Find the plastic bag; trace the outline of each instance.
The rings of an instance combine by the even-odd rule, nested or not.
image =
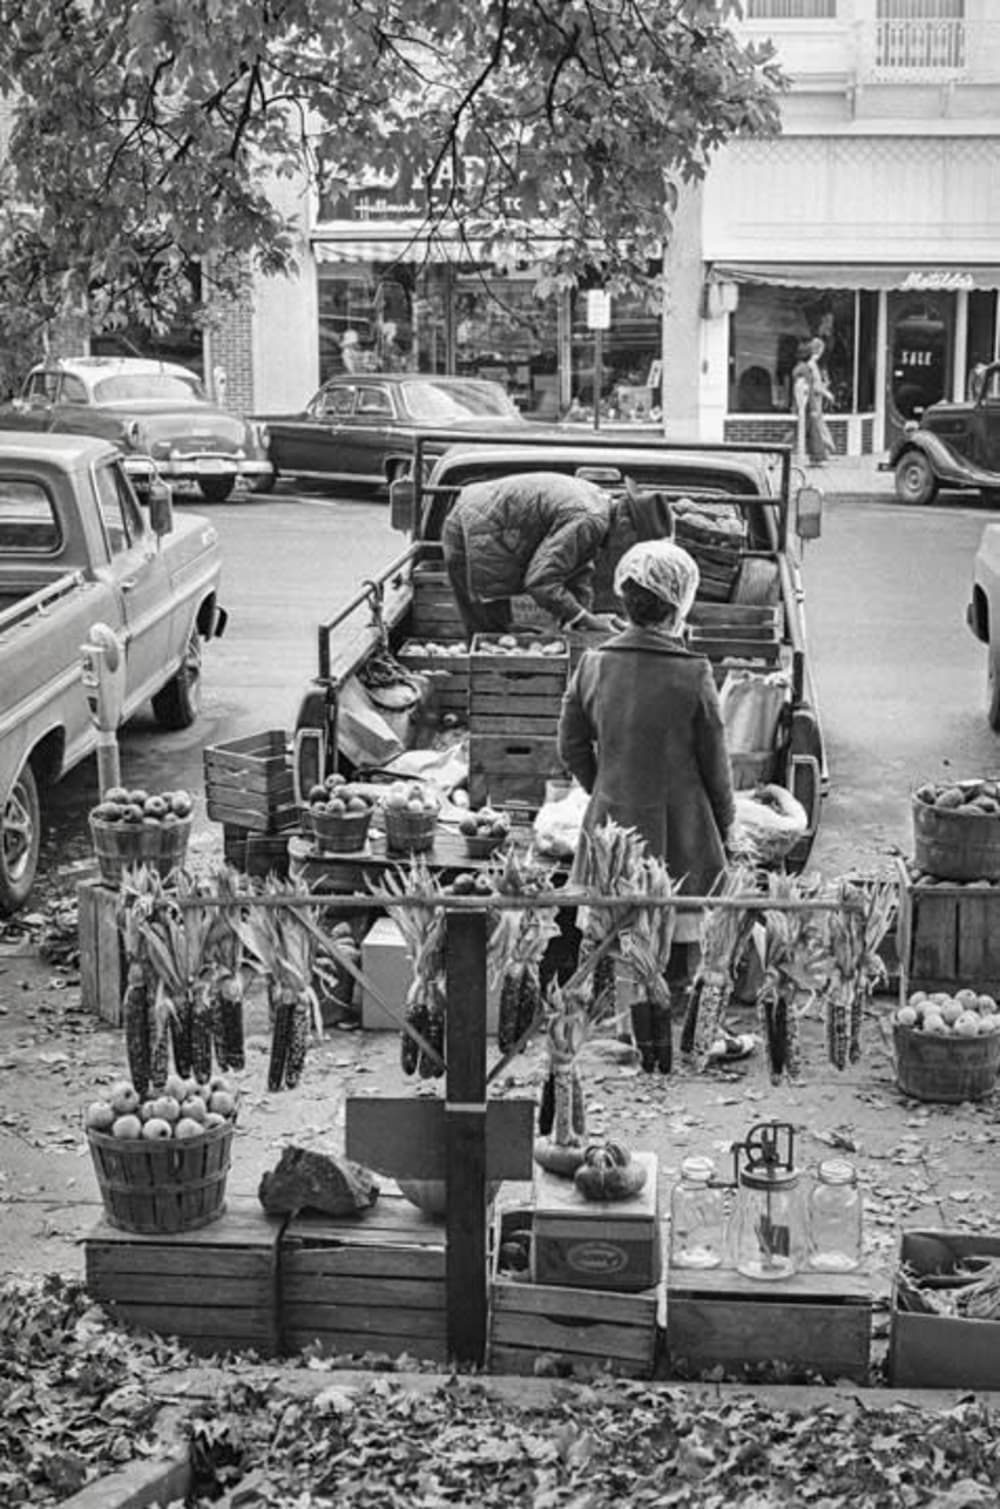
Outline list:
[[[725,729],[727,748],[731,754],[751,754],[774,749],[782,709],[790,694],[789,680],[783,672],[760,674],[748,671],[728,671],[719,693]]]
[[[533,827],[536,848],[543,855],[560,858],[574,858],[585,811],[589,800],[587,794],[579,784],[574,782],[566,795],[554,801],[545,803],[536,814]]]
[[[783,859],[808,830],[809,820],[806,810],[786,788],[770,783],[751,792],[738,792],[735,797],[735,814],[730,836],[730,846],[736,850],[747,848],[763,863]]]
[[[403,752],[404,746],[396,731],[373,705],[367,693],[356,677],[350,677],[340,690],[337,707],[337,742],[339,751],[357,768],[368,768],[384,766]]]

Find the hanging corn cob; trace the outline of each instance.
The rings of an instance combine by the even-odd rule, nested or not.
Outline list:
[[[487,960],[488,980],[493,989],[499,989],[498,1046],[504,1054],[515,1052],[540,1019],[543,1007],[540,977],[541,962],[551,939],[559,933],[556,908],[526,907],[522,910],[501,910],[497,912],[490,931]],[[530,897],[551,888],[553,871],[530,854],[521,857],[511,849],[501,860],[492,876],[494,889],[501,895]]]
[[[122,1006],[127,1058],[133,1084],[140,1096],[145,1096],[150,1085],[162,1087],[170,1068],[154,1041],[153,1020],[153,1001],[156,983],[145,946],[142,924],[152,916],[157,906],[163,904],[164,888],[159,873],[147,865],[125,870],[120,888],[116,914],[126,960],[126,986]]]
[[[424,1041],[416,1043],[416,1056],[407,1031],[402,1034],[400,1062],[404,1073],[418,1072],[422,1078],[440,1077],[444,1072],[444,1047],[446,1002],[444,945],[445,941],[445,914],[443,906],[399,906],[392,907],[392,915],[402,934],[412,968],[411,980],[405,1002],[405,1020]],[[421,855],[413,855],[404,880],[397,872],[387,871],[379,885],[371,887],[375,896],[397,899],[411,897],[432,900],[441,898],[442,888]]]
[[[216,894],[224,904],[217,907],[213,916],[206,948],[210,963],[210,1009],[215,1058],[221,1071],[239,1070],[245,1067],[244,1022],[244,946],[236,925],[245,904],[247,890],[239,873],[229,865],[215,871],[213,882]]]
[[[758,997],[758,1012],[764,1051],[773,1084],[785,1078],[797,1078],[801,1072],[800,1017],[824,985],[829,971],[825,927],[816,914],[806,909],[781,909],[777,907],[764,911],[764,978]],[[767,877],[768,897],[773,900],[795,902],[818,897],[819,881],[770,872]]]
[[[672,1070],[672,1042],[671,997],[665,978],[676,928],[676,912],[673,907],[662,905],[644,907],[639,905],[629,924],[619,932],[619,947],[623,962],[628,965],[643,994],[632,1006],[633,1022],[648,1020],[648,1036],[644,1044],[639,1031],[635,1032],[645,1068],[657,1067],[666,1074]],[[647,854],[640,857],[633,851],[623,883],[632,894],[649,896],[650,900],[662,903],[670,900],[679,890],[662,860]]]
[[[839,1069],[860,1060],[863,1013],[874,990],[885,976],[885,966],[878,950],[892,922],[896,904],[895,886],[889,881],[880,881],[867,887],[842,879],[837,888],[838,909],[829,914],[827,928],[830,967],[825,1002],[827,1046],[830,1062]]]
[[[205,996],[208,978],[207,944],[212,920],[210,907],[197,904],[201,894],[198,883],[183,871],[174,871],[171,891],[163,890],[151,912],[138,922],[148,968],[156,982],[157,1039],[159,1043],[165,1016],[176,1073],[186,1079],[197,1069],[203,1083],[211,1077],[212,1063],[210,1011]],[[158,1049],[158,1070],[162,1062],[162,1049]]]
[[[708,1065],[712,1048],[723,1029],[724,1016],[732,995],[736,966],[750,937],[755,919],[754,910],[733,904],[706,908],[702,934],[702,960],[696,975],[681,1036],[682,1051],[693,1053],[695,1068],[701,1073]],[[749,865],[733,864],[723,874],[713,894],[727,903],[737,903],[740,897],[754,894],[757,886],[755,870]]]
[[[628,892],[629,878],[645,852],[645,844],[635,829],[625,828],[609,819],[586,835],[585,885],[588,889],[604,899]],[[603,945],[615,937],[632,916],[632,906],[624,903],[621,907],[582,907],[577,921],[581,929],[580,966],[585,966]],[[595,1017],[605,1015],[615,1007],[615,959],[618,949],[614,947],[605,950],[590,970],[590,993]]]
[[[548,1054],[548,1076],[543,1094],[544,1121],[539,1117],[539,1136],[535,1144],[534,1158],[547,1171],[571,1178],[582,1162],[585,1149],[586,1115],[584,1095],[577,1068],[577,1059],[588,1037],[590,992],[587,988],[562,988],[552,980],[546,994],[544,1019]]]
[[[302,882],[288,886],[270,876],[264,883],[263,894],[273,902],[283,901],[287,904],[262,906],[251,901],[244,915],[234,923],[252,966],[266,978],[271,1015],[271,1046],[268,1071],[268,1088],[272,1091],[296,1087],[301,1078],[312,1033],[323,1036],[319,1005],[313,983],[319,941],[323,936],[318,925],[318,907],[308,904],[309,890]]]

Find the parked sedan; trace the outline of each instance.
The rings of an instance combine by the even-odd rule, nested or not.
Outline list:
[[[414,437],[422,431],[468,427],[475,430],[529,426],[500,383],[472,378],[406,373],[337,375],[324,384],[300,414],[267,417],[258,422],[266,425],[275,475],[322,484],[353,484],[383,490],[411,467]]]
[[[205,500],[221,503],[231,494],[238,477],[265,488],[273,475],[263,428],[211,403],[195,373],[180,364],[135,358],[91,357],[46,362],[32,369],[19,396],[0,408],[0,429],[83,433],[112,441],[123,454],[125,467],[140,494],[154,473],[170,481],[196,482]]]
[[[885,468],[894,471],[896,495],[902,502],[922,504],[932,502],[939,488],[978,492],[984,502],[995,507],[1000,506],[1000,361],[978,368],[975,375],[975,398],[963,403],[939,402],[924,410],[919,426],[908,429],[892,449]]]

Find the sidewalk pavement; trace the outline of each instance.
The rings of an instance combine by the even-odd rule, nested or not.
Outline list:
[[[827,498],[869,496],[885,499],[895,498],[893,473],[879,470],[879,463],[885,459],[887,451],[863,456],[833,456],[823,465],[806,464],[803,469],[808,484],[820,488]]]

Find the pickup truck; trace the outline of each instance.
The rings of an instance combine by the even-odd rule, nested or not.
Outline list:
[[[409,537],[408,547],[379,574],[360,584],[356,595],[318,628],[319,674],[300,706],[296,732],[296,778],[303,790],[338,764],[337,707],[343,687],[386,644],[406,662],[407,642],[449,641],[441,672],[459,667],[462,628],[442,570],[441,528],[457,492],[467,483],[535,469],[582,475],[617,492],[627,481],[663,490],[687,510],[727,511],[743,522],[737,568],[751,589],[742,594],[744,610],[755,602],[773,610],[766,643],[756,645],[740,632],[740,612],[732,614],[710,566],[703,570],[703,591],[717,600],[698,602],[693,616],[703,651],[718,664],[720,681],[725,668],[786,673],[789,692],[777,730],[768,777],[790,790],[809,815],[808,832],[789,858],[794,867],[805,863],[819,822],[821,801],[828,783],[824,746],[808,652],[801,571],[802,542],[819,534],[823,499],[814,488],[793,489],[792,455],[788,447],[671,444],[612,435],[571,436],[560,433],[467,436],[438,432],[418,437],[409,476],[393,483],[390,495],[391,524]],[[613,608],[610,561],[598,573],[596,610]],[[422,614],[420,588],[437,577],[430,618]]]
[[[985,527],[974,559],[972,588],[965,618],[971,631],[987,648],[986,712],[990,729],[1000,733],[1000,525],[991,524]]]
[[[223,630],[226,615],[217,602],[221,560],[216,531],[202,517],[174,517],[166,486],[152,492],[148,517],[140,506],[116,448],[107,441],[76,435],[0,433],[0,913],[11,913],[27,901],[36,875],[40,841],[40,794],[93,751],[99,740],[82,677],[81,649],[95,624],[108,626],[125,648],[123,722],[150,698],[156,718],[165,728],[180,729],[194,721],[200,708],[202,641]]]

